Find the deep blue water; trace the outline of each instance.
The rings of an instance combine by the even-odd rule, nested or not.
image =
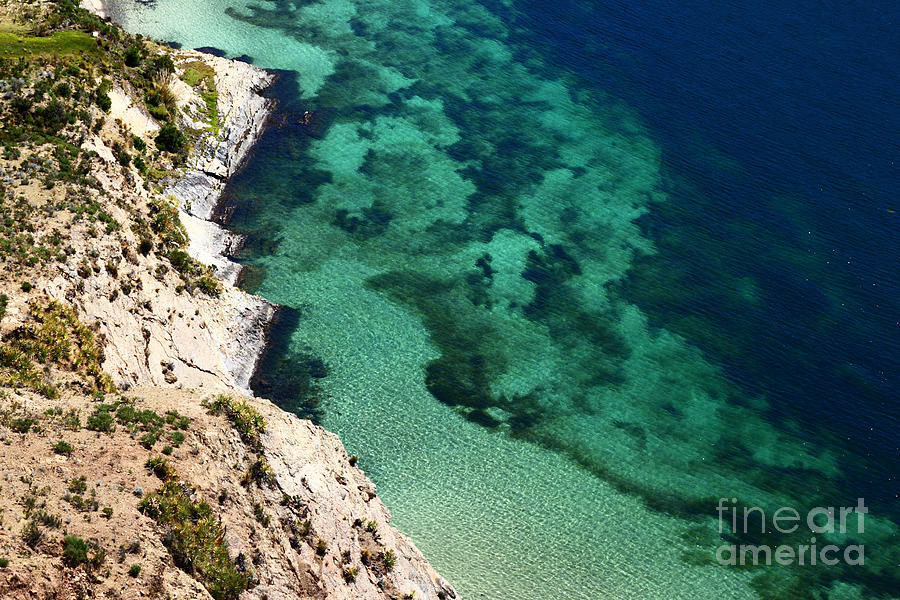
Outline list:
[[[574,597],[670,597],[672,586],[693,582],[696,597],[717,598],[743,577],[765,599],[853,598],[834,581],[862,585],[864,597],[886,597],[900,580],[900,500],[900,171],[898,3],[546,2],[367,0],[320,2],[206,0],[210,16],[187,24],[188,4],[174,0],[145,4],[122,0],[129,26],[189,44],[218,44],[230,56],[247,55],[262,66],[286,69],[274,91],[281,108],[248,165],[228,186],[235,227],[249,234],[247,288],[288,306],[261,374],[260,391],[336,431],[373,479],[401,525],[469,597],[494,598],[500,586],[523,598]],[[708,531],[716,497],[733,495],[766,505],[846,505],[863,496],[880,522],[870,530],[873,561],[868,569],[707,571],[713,547],[728,536]],[[638,536],[584,527],[637,522]],[[312,127],[296,125],[306,109],[316,113]],[[670,555],[647,553],[662,541]]]
[[[522,32],[590,86],[607,90],[638,109],[662,147],[671,202],[655,208],[641,223],[663,250],[642,263],[622,292],[650,311],[656,322],[682,332],[722,364],[747,389],[766,394],[773,403],[773,417],[799,417],[814,432],[823,428],[854,454],[845,463],[867,495],[897,507],[900,446],[900,113],[900,52],[897,41],[900,4],[888,2],[581,2],[565,0],[552,3],[529,2],[520,21]],[[733,297],[738,278],[754,277],[762,295],[754,306]],[[700,314],[704,323],[680,323],[682,318]],[[871,458],[861,466],[858,456]]]

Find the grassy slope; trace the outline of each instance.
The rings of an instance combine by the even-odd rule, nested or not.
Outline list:
[[[96,40],[89,34],[78,31],[64,31],[58,32],[48,37],[39,37],[18,35],[14,33],[0,31],[0,58],[11,58],[28,57],[38,55],[56,55],[65,56],[81,54],[96,54],[98,50]]]

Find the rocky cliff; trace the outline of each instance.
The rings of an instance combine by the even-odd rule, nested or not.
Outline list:
[[[457,598],[452,588],[435,572],[412,542],[389,525],[390,513],[334,435],[249,394],[248,386],[276,306],[233,287],[239,269],[226,255],[241,240],[208,220],[223,188],[251,150],[273,106],[262,94],[273,76],[252,66],[193,51],[175,51],[141,40],[64,2],[2,6],[0,22],[20,32],[28,45],[34,22],[42,22],[41,35],[66,34],[80,45],[71,54],[35,55],[19,65],[0,61],[4,154],[1,162],[0,301],[0,500],[0,596],[7,598],[68,597],[285,598]],[[177,521],[184,511],[196,517]]]

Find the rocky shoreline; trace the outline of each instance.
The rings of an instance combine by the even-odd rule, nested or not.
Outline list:
[[[88,372],[99,382],[93,393],[75,377],[84,368],[82,358],[44,369],[43,381],[60,380],[61,397],[40,393],[44,388],[0,381],[0,398],[13,403],[0,405],[0,435],[21,434],[20,444],[0,448],[0,457],[11,464],[47,462],[35,454],[47,443],[31,436],[31,422],[39,433],[79,439],[80,446],[52,459],[55,469],[37,474],[68,479],[68,472],[121,480],[115,487],[97,485],[141,536],[155,526],[129,500],[128,487],[146,481],[133,474],[142,452],[135,453],[136,424],[130,436],[116,434],[115,420],[125,425],[132,406],[146,414],[187,414],[197,428],[187,435],[191,453],[163,449],[206,501],[219,506],[229,531],[246,533],[228,536],[229,556],[238,565],[252,553],[257,580],[240,598],[455,599],[457,594],[406,536],[390,526],[390,512],[376,495],[375,487],[347,453],[336,436],[253,395],[249,388],[278,306],[234,287],[241,267],[227,258],[242,240],[210,220],[225,186],[250,153],[274,107],[263,94],[275,76],[255,66],[191,50],[163,50],[176,69],[166,84],[175,98],[180,129],[199,132],[182,170],[151,184],[144,170],[123,159],[124,148],[153,139],[158,147],[162,122],[152,118],[131,79],[115,76],[108,83],[109,104],[92,129],[80,133],[94,187],[80,192],[95,212],[100,208],[108,225],[106,236],[71,212],[74,204],[40,224],[55,234],[71,218],[65,238],[75,257],[51,264],[17,295],[0,295],[6,317],[0,330],[0,343],[35,334],[43,325],[36,306],[70,306],[73,331],[98,343],[95,362]],[[55,597],[72,587],[72,565],[42,562],[41,552],[27,554],[10,577],[0,571],[0,593],[13,598]],[[225,394],[265,422],[253,444],[200,408]],[[193,597],[218,597],[167,562],[165,549],[158,541],[143,556],[159,565],[160,580]],[[110,417],[110,428],[66,431],[54,418],[64,410]],[[214,268],[217,278],[210,281],[199,266],[178,270],[180,246],[167,250],[182,231],[187,234],[186,253],[194,262]],[[212,78],[217,95],[212,120],[209,101],[188,81],[190,68]],[[68,191],[34,189],[35,206],[51,207],[48,195],[62,208]],[[97,542],[115,543],[116,530],[92,525]],[[105,18],[107,8],[97,0],[85,0],[81,4]],[[0,556],[19,543],[0,534]],[[5,486],[4,493],[31,495],[29,487]],[[17,521],[23,527],[32,516],[27,505]],[[110,589],[116,588],[116,568],[106,572]],[[33,470],[13,475],[25,482],[36,475]],[[149,451],[157,441],[145,436],[139,441]],[[165,164],[167,153],[154,154]]]
[[[344,548],[352,535],[353,524],[336,516],[342,512],[367,515],[363,522],[384,524],[379,540],[396,549],[399,560],[391,584],[384,577],[369,581],[357,580],[363,589],[348,597],[377,598],[389,592],[414,587],[419,591],[414,597],[453,599],[458,595],[433,569],[422,554],[406,536],[389,526],[390,512],[377,497],[374,484],[353,465],[347,466],[348,457],[337,436],[307,421],[303,421],[263,400],[263,411],[268,421],[268,433],[262,439],[263,449],[282,492],[294,498],[303,498],[307,506],[316,506],[317,531],[329,531],[323,537]],[[175,196],[183,210],[182,218],[191,236],[190,251],[194,258],[215,266],[228,285],[234,285],[241,268],[227,257],[240,243],[239,237],[211,221],[228,179],[240,168],[263,131],[275,105],[261,95],[276,76],[254,66],[194,51],[178,51],[180,60],[201,59],[215,69],[221,109],[226,115],[220,136],[209,135],[201,145],[203,149],[188,160],[188,173],[168,186],[165,193]],[[267,328],[275,317],[278,306],[264,302],[248,312],[249,326],[234,335],[234,340],[252,359],[234,360],[235,381],[247,392],[257,363],[264,352]],[[343,573],[335,569],[326,587],[334,590],[329,597],[341,598]]]

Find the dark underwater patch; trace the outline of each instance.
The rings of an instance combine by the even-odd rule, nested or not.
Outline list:
[[[321,391],[316,382],[328,375],[328,367],[320,358],[305,352],[293,350],[292,337],[302,317],[301,311],[283,306],[278,309],[276,317],[270,327],[267,344],[251,383],[251,388],[257,395],[270,399],[283,409],[318,423],[321,418],[320,399]]]

